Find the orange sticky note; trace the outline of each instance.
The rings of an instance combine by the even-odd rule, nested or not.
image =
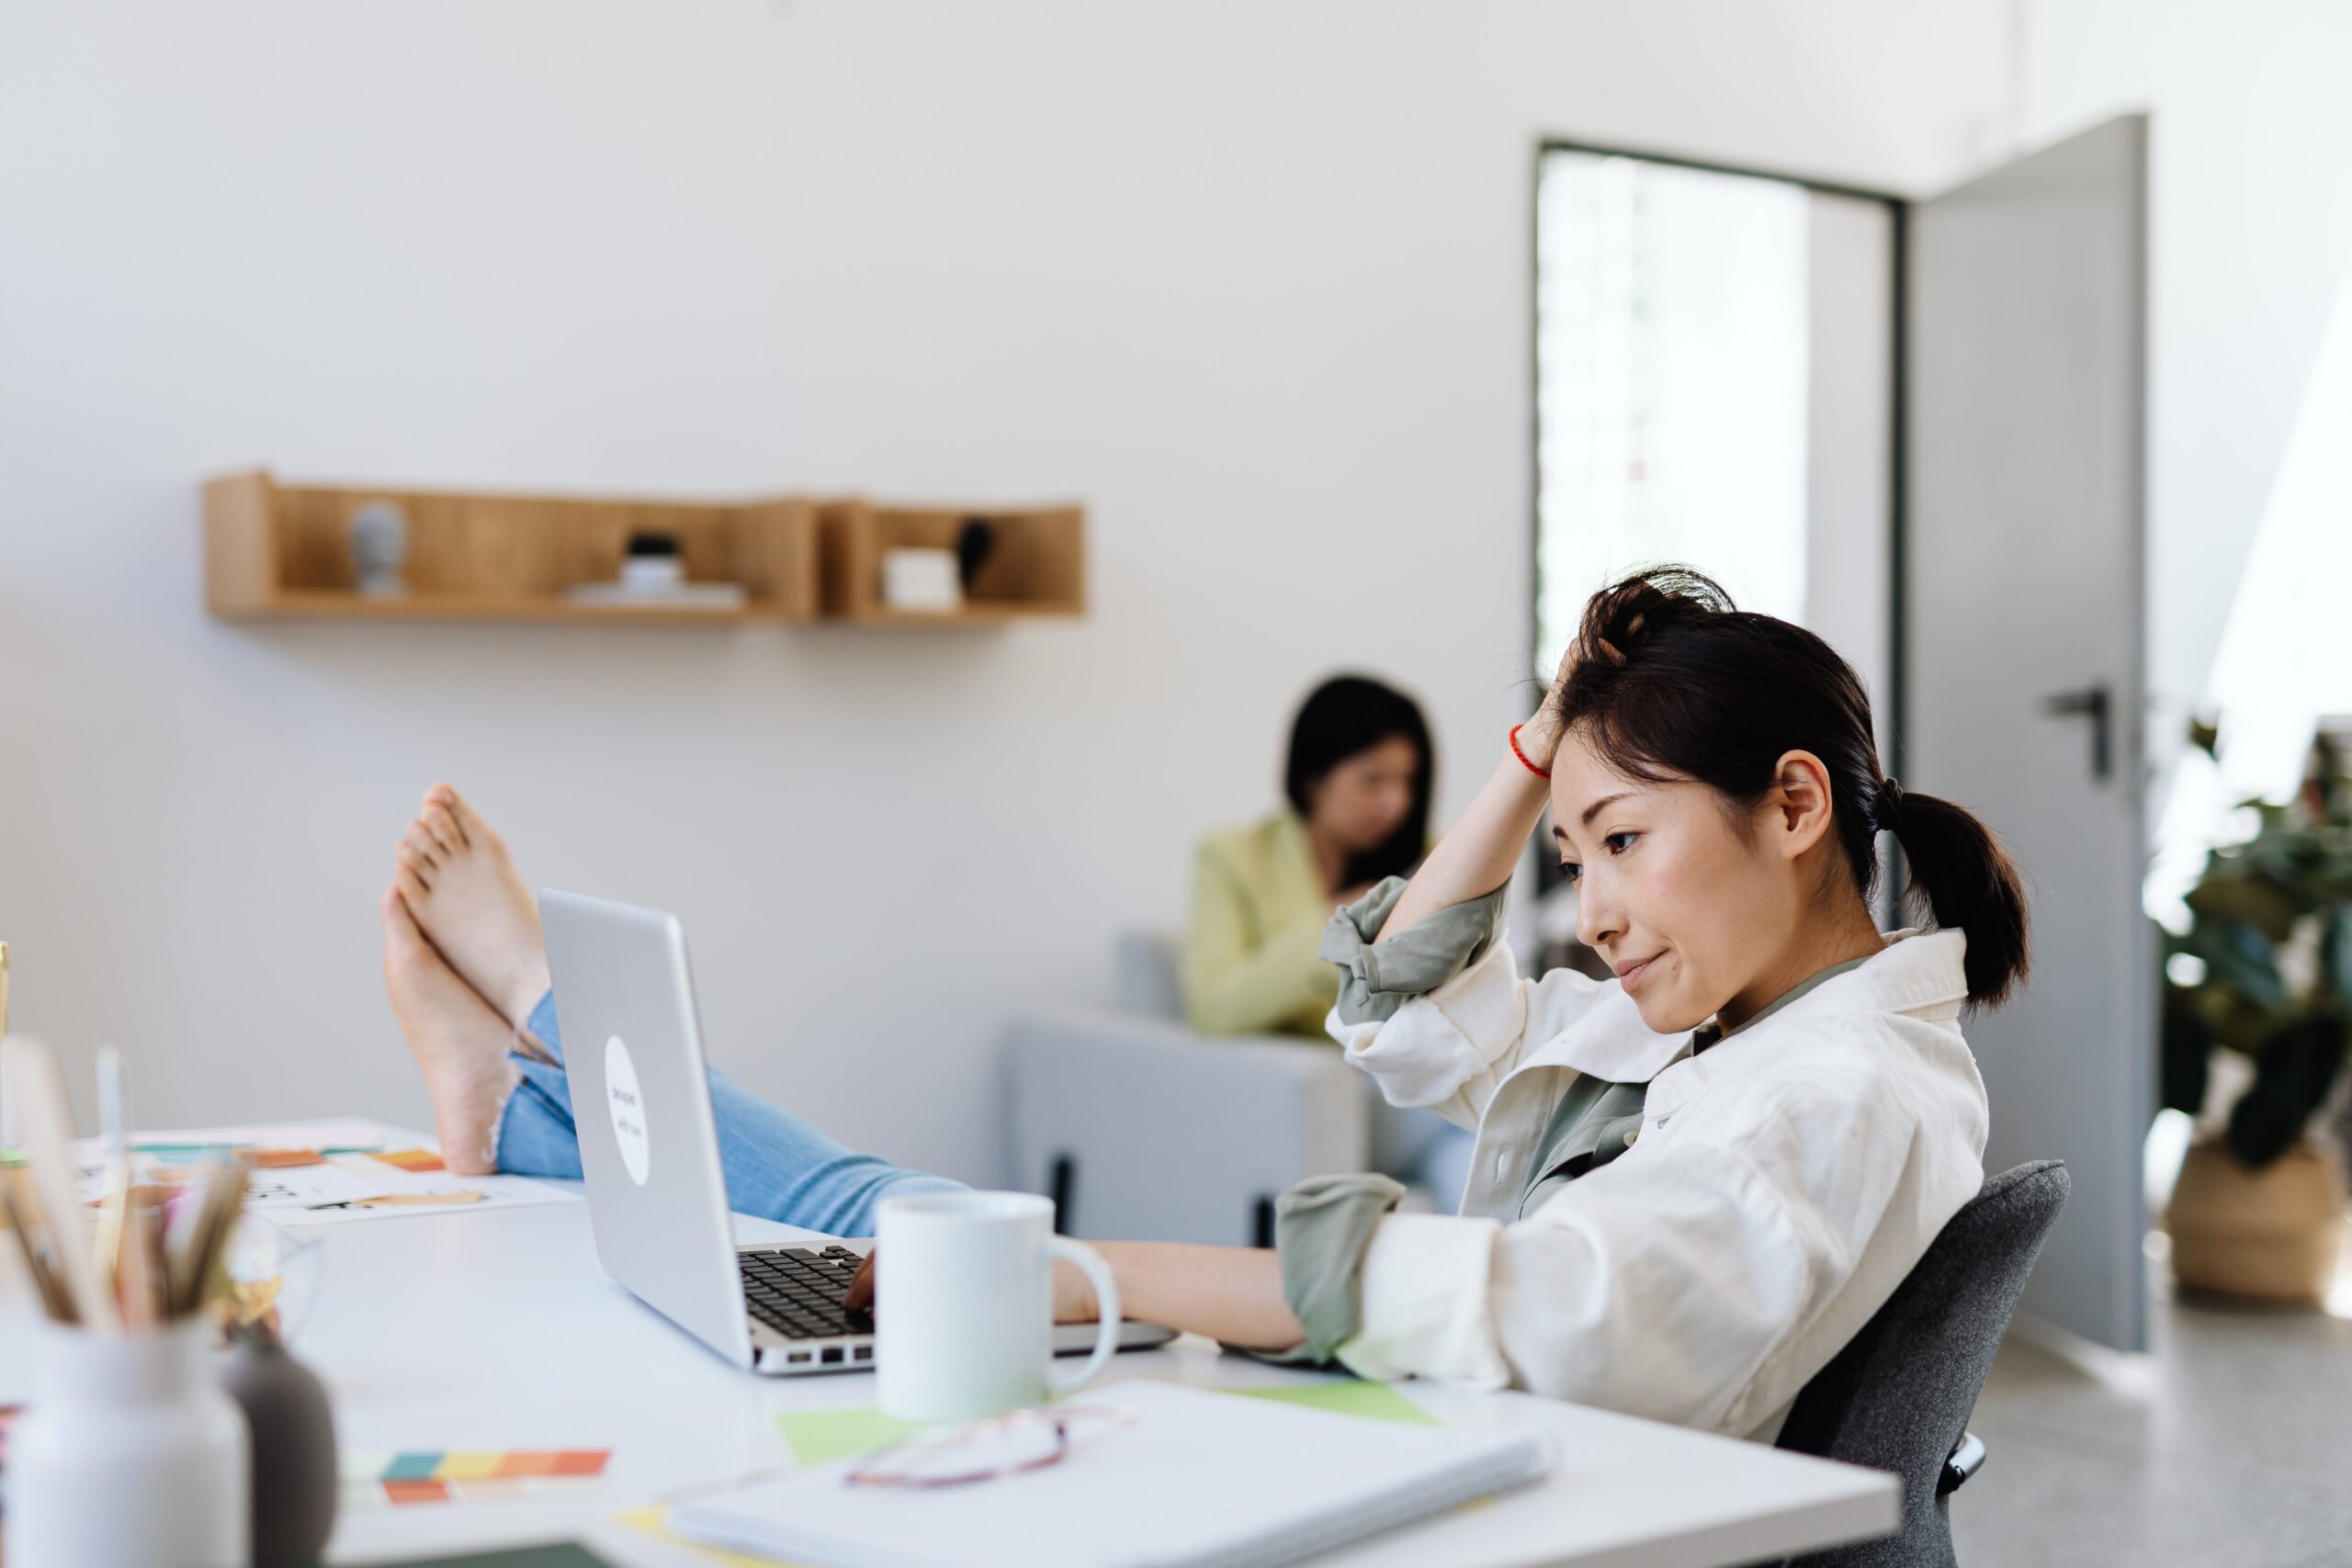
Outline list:
[[[416,1148],[409,1150],[376,1152],[369,1157],[410,1173],[425,1173],[444,1171],[447,1168],[441,1156],[432,1150]]]
[[[564,1456],[559,1451],[511,1451],[503,1456],[496,1474],[502,1477],[540,1476],[556,1473],[556,1464]]]
[[[241,1149],[238,1158],[251,1169],[275,1169],[304,1168],[323,1163],[323,1156],[317,1150],[264,1149]]]
[[[388,1481],[381,1483],[388,1501],[396,1506],[427,1503],[442,1503],[447,1501],[447,1489],[445,1483],[435,1480],[420,1481]]]
[[[571,1450],[554,1454],[555,1464],[548,1473],[559,1475],[585,1476],[600,1476],[608,1460],[610,1450]]]

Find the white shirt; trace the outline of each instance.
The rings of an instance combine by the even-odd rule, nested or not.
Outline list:
[[[1796,1394],[1889,1297],[1944,1225],[1981,1187],[1987,1100],[1957,1020],[1965,997],[1962,932],[1894,932],[1880,953],[1693,1056],[1689,1034],[1653,1033],[1620,985],[1563,970],[1525,981],[1499,942],[1463,974],[1379,1021],[1327,1026],[1393,1104],[1428,1107],[1478,1134],[1459,1215],[1390,1214],[1363,1256],[1360,1328],[1336,1353],[1359,1375],[1386,1380],[1413,1374],[1533,1393],[1770,1442]],[[1650,1085],[1634,1145],[1515,1221],[1552,1111],[1577,1073]]]

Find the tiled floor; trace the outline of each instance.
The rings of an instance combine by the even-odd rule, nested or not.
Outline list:
[[[2352,1320],[2318,1313],[2281,1313],[2172,1299],[2168,1286],[2152,1310],[2153,1355],[2067,1358],[2013,1333],[2003,1348],[1970,1426],[1989,1446],[1988,1464],[1951,1502],[1951,1520],[1963,1568],[2352,1568]]]

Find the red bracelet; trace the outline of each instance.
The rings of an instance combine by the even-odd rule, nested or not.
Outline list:
[[[1535,764],[1520,747],[1519,735],[1521,725],[1514,725],[1509,733],[1510,749],[1518,761],[1538,778],[1548,780],[1552,777],[1551,772]]]

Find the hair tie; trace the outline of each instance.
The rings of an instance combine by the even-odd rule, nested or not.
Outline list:
[[[1899,834],[1903,810],[1904,793],[1900,785],[1891,777],[1880,780],[1872,822],[1874,829]]]

